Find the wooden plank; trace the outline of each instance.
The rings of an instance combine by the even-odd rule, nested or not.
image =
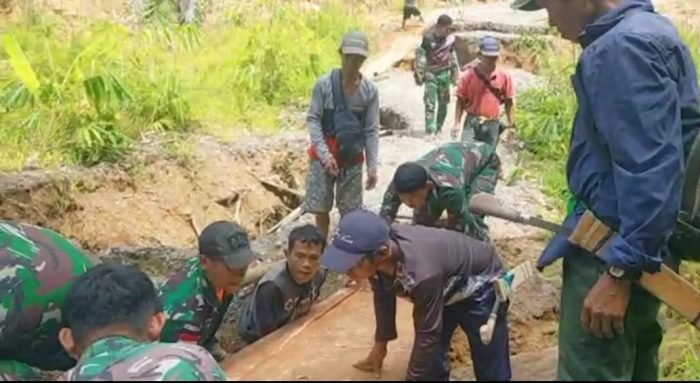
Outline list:
[[[693,285],[667,266],[662,265],[659,273],[643,273],[638,283],[672,309],[676,311],[697,328],[700,329],[700,291]],[[570,242],[578,245],[599,257],[603,254],[615,236],[611,236],[596,252],[596,245],[604,240],[609,230],[587,210],[580,220],[578,225],[569,238]]]
[[[317,306],[307,315],[296,322],[282,328],[239,352],[222,364],[230,380],[258,381],[309,380],[313,381],[378,380],[374,375],[357,370],[351,365],[367,356],[373,344],[375,323],[371,291],[364,289],[359,290],[343,289]],[[413,342],[412,309],[411,304],[400,299],[397,303],[397,329],[399,333],[399,339],[390,343],[388,353],[380,380],[404,380]]]

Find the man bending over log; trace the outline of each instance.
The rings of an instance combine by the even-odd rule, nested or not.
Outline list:
[[[175,342],[179,341],[195,343],[207,348],[219,362],[226,357],[226,353],[220,346],[215,336],[231,303],[235,293],[239,290],[248,267],[257,258],[250,247],[248,236],[245,230],[234,222],[218,221],[211,224],[202,231],[198,239],[200,256],[188,261],[186,268],[174,275],[161,286],[159,293],[167,319],[160,338],[163,342]]]
[[[62,324],[61,312],[68,291],[75,278],[94,265],[89,256],[64,237],[46,228],[0,220],[0,282],[2,286],[0,290],[0,381],[32,381],[41,380],[40,371],[68,370],[74,366],[76,362],[63,348],[59,342],[58,337]]]
[[[414,209],[414,223],[431,226],[437,222],[446,209],[448,216],[447,228],[461,232],[481,240],[488,240],[488,227],[481,216],[476,216],[471,213],[468,207],[469,198],[472,193],[484,192],[493,194],[500,169],[500,159],[489,144],[481,143],[467,143],[451,142],[432,150],[416,161],[401,164],[396,171],[392,182],[385,193],[380,214],[389,224],[393,222],[402,203]]]
[[[154,285],[147,275],[134,266],[102,264],[95,267],[79,277],[68,294],[63,312],[67,327],[60,331],[60,340],[67,351],[79,360],[77,366],[60,377],[60,381],[80,381],[91,380],[114,381],[226,381],[226,376],[211,355],[204,348],[190,344],[155,343],[165,321]]]
[[[280,263],[268,271],[258,283],[254,291],[242,306],[237,321],[239,335],[243,341],[249,344],[254,342],[299,317],[307,314],[311,307],[318,299],[320,290],[326,279],[327,270],[320,267],[320,258],[326,243],[325,236],[315,225],[307,224],[293,229],[289,234],[288,247],[285,252],[286,262]]]
[[[499,305],[493,335],[488,346],[481,342],[479,329],[488,319],[497,298],[493,283],[505,270],[496,250],[490,245],[453,231],[416,225],[395,224],[391,227],[377,215],[371,212],[359,210],[342,217],[332,243],[323,255],[322,264],[332,271],[345,273],[355,281],[370,279],[374,294],[374,306],[377,326],[374,345],[368,357],[354,366],[360,370],[380,372],[387,350],[387,343],[397,338],[395,317],[397,296],[413,302],[415,338],[407,373],[406,380],[449,380],[450,367],[447,357],[452,335],[459,325],[468,336],[475,374],[478,381],[508,381],[511,377],[507,320],[508,302]]]

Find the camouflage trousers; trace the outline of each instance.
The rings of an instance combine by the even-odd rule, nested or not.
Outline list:
[[[316,160],[310,160],[306,188],[306,196],[304,204],[304,211],[311,213],[329,213],[333,207],[334,197],[338,209],[341,216],[362,206],[363,200],[363,191],[362,164],[341,168],[338,175],[334,176],[327,173],[320,162]]]
[[[0,381],[36,381],[43,380],[38,369],[21,362],[12,360],[0,360]]]
[[[496,153],[494,153],[491,161],[482,170],[475,180],[468,186],[467,195],[467,202],[471,197],[471,195],[482,192],[490,194],[494,194],[500,171],[501,166],[500,159]],[[490,241],[489,228],[485,221],[485,214],[472,214],[470,210],[466,208],[466,213],[467,217],[465,225],[465,232],[472,237],[486,242]]]
[[[502,129],[502,125],[499,119],[487,119],[483,120],[479,117],[471,114],[468,114],[465,120],[464,126],[462,131],[461,142],[466,143],[478,141],[487,143],[492,146],[495,150],[499,141],[500,136]]]
[[[425,133],[430,134],[439,133],[442,129],[445,120],[447,115],[447,110],[450,99],[450,90],[451,76],[449,71],[444,71],[437,74],[427,73],[424,84],[424,102],[425,124]]]

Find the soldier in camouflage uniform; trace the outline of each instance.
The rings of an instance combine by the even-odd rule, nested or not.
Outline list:
[[[425,130],[428,135],[435,135],[439,134],[443,126],[447,113],[447,109],[450,99],[450,84],[455,85],[459,72],[459,66],[454,47],[455,38],[448,32],[452,24],[452,19],[447,15],[441,15],[438,19],[435,29],[425,35],[421,44],[416,51],[414,79],[419,86],[424,84]]]
[[[227,354],[219,345],[215,335],[235,294],[239,290],[248,267],[256,258],[250,247],[249,239],[245,230],[233,222],[219,221],[213,223],[204,229],[198,239],[200,256],[189,260],[185,269],[174,275],[161,286],[159,293],[167,319],[159,340],[166,342],[184,341],[198,344],[208,349],[220,362]]]
[[[147,275],[134,266],[102,264],[93,268],[77,279],[67,297],[63,313],[67,327],[62,329],[59,338],[65,349],[79,360],[76,366],[59,377],[58,381],[81,381],[90,380],[113,381],[226,381],[226,376],[214,359],[204,348],[193,344],[156,342],[165,320],[155,287]]]
[[[1,268],[0,275],[2,286],[0,290],[0,380],[8,381],[29,380],[40,380],[39,370],[67,370],[75,365],[75,360],[65,352],[58,340],[58,334],[61,327],[60,311],[73,279],[94,265],[90,258],[67,239],[55,232],[45,228],[6,221],[0,221],[0,256]]]
[[[500,169],[500,159],[489,144],[481,143],[466,143],[452,142],[441,146],[429,152],[417,161],[402,164],[396,171],[392,182],[385,193],[380,214],[388,223],[392,224],[402,203],[414,209],[414,223],[428,226],[435,225],[446,209],[448,215],[447,228],[462,232],[472,237],[485,241],[489,241],[488,228],[482,215],[473,215],[469,209],[469,198],[473,193],[484,192],[493,194]]]

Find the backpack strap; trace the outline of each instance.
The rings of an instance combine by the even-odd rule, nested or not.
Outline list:
[[[494,87],[491,83],[479,69],[477,65],[473,69],[476,76],[499,101],[501,104],[505,103],[505,96],[502,90]]]
[[[342,78],[340,69],[336,68],[331,73],[331,79],[332,91],[334,107],[335,111],[340,111],[346,109],[346,107],[342,85]]]

